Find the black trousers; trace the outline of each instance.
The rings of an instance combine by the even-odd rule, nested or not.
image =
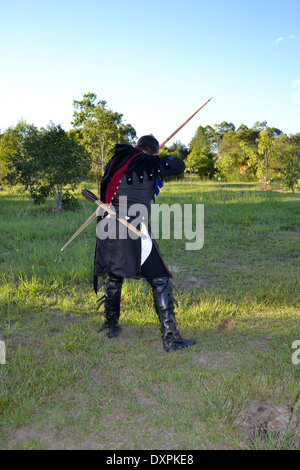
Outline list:
[[[141,267],[141,272],[143,277],[148,281],[159,278],[164,277],[169,277],[169,275],[165,269],[162,261],[155,247],[153,246],[150,254],[146,260]]]
[[[148,282],[154,279],[165,277],[170,277],[170,272],[167,271],[161,258],[157,250],[153,244],[150,254],[141,267],[141,273],[142,277],[146,279]],[[117,278],[122,284],[124,277],[119,277],[115,275],[109,274],[107,278],[116,280]]]
[[[148,257],[141,267],[141,272],[142,276],[148,281],[159,278],[164,277],[170,277],[168,272],[167,272],[161,259],[155,247],[153,246],[149,256]],[[109,275],[109,278],[115,278],[118,276],[113,275]],[[121,277],[118,279],[123,280]]]

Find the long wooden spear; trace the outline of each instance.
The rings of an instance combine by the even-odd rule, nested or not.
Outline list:
[[[164,141],[161,143],[159,148],[160,148],[164,147],[166,143],[180,131],[195,115],[213,98],[210,98],[199,108],[182,124]]]
[[[159,149],[166,145],[167,142],[172,138],[192,119],[212,98],[210,98],[199,108],[182,124],[164,141],[160,144]],[[69,245],[74,238],[96,217],[98,213],[98,208],[77,231],[64,246],[61,250],[62,252],[65,247]],[[84,196],[83,191],[87,193],[89,192],[88,190],[80,190],[82,194],[85,198],[93,202],[102,207],[108,212],[112,214],[116,213],[106,205],[101,202],[94,194],[92,198],[88,198],[86,193]],[[122,223],[130,229],[133,227],[132,231],[142,238],[145,236],[140,231],[123,219],[117,219]]]

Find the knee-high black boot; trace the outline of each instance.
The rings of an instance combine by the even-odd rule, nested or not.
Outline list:
[[[177,327],[177,323],[175,319],[174,304],[175,300],[172,294],[172,290],[170,285],[170,281],[168,277],[163,277],[161,278],[153,279],[149,281],[153,291],[154,302],[156,311],[158,315],[161,325],[163,346],[166,352],[193,345],[197,342],[195,340],[182,338],[176,327]]]
[[[123,280],[124,279],[116,276],[110,276],[106,278],[105,285],[104,303],[105,307],[105,320],[103,324],[98,333],[103,331],[107,329],[107,336],[110,338],[117,337],[122,329],[122,328],[119,324],[120,309],[121,293]]]

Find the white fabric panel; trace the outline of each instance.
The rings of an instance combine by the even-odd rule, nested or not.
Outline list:
[[[147,236],[147,238],[143,239],[142,237],[141,241],[141,265],[144,263],[150,254],[152,249],[152,241],[150,236],[145,225],[142,222],[140,230],[143,234]]]

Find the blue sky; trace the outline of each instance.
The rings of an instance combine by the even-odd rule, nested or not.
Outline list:
[[[201,0],[106,0],[0,0],[1,73],[0,78],[0,130],[15,125],[21,117],[38,126],[46,126],[51,120],[56,124],[61,123],[66,130],[70,128],[73,114],[73,100],[80,100],[85,92],[97,93],[98,99],[107,101],[108,107],[124,115],[124,119],[136,128],[138,135],[153,133],[161,142],[208,98],[214,99],[174,138],[188,144],[199,125],[212,125],[225,121],[252,126],[254,122],[266,120],[270,126],[278,127],[287,133],[300,132],[300,0],[255,0],[243,2],[234,0],[209,2]]]

